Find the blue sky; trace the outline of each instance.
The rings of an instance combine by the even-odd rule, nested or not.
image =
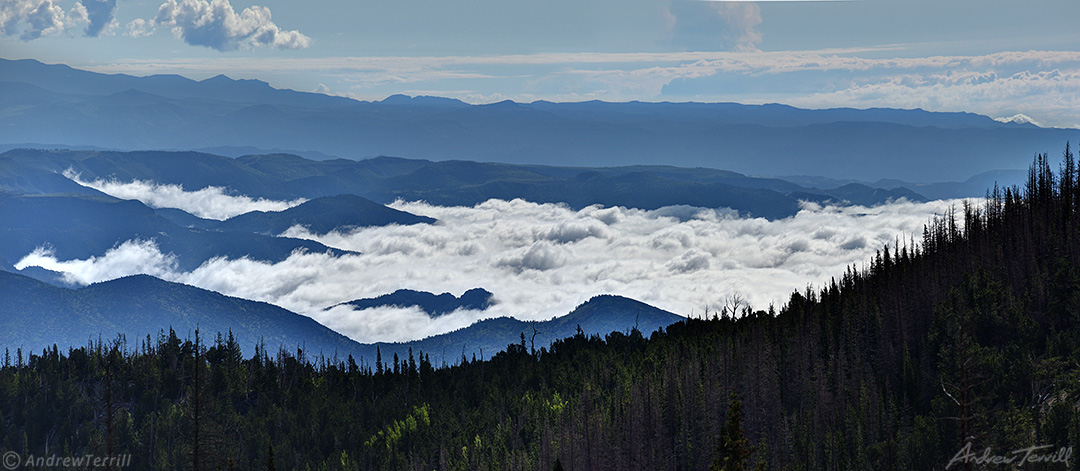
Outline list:
[[[278,87],[378,100],[395,93],[449,96],[471,102],[552,100],[777,102],[806,107],[890,107],[975,112],[1001,118],[1023,113],[1044,125],[1080,128],[1080,3],[1073,0],[895,0],[719,2],[676,0],[252,0],[0,0],[0,57],[29,58],[99,71],[135,74],[178,73],[198,80],[222,73],[234,78],[258,78]]]

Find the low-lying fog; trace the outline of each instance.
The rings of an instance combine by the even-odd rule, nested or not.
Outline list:
[[[412,340],[464,327],[479,319],[508,315],[521,319],[544,320],[563,315],[594,295],[608,293],[630,297],[679,314],[699,316],[720,309],[736,294],[758,309],[783,305],[793,291],[821,285],[854,263],[860,270],[882,245],[921,237],[923,224],[959,201],[897,202],[870,208],[805,205],[796,216],[776,221],[742,218],[731,211],[680,206],[648,211],[622,208],[589,207],[576,212],[564,206],[523,201],[490,200],[474,207],[439,207],[420,202],[395,202],[393,208],[438,219],[436,224],[363,228],[346,233],[314,234],[295,226],[282,235],[315,240],[329,246],[361,253],[341,256],[296,252],[282,262],[274,264],[243,259],[212,259],[190,273],[177,270],[174,256],[160,252],[153,240],[131,240],[88,260],[58,260],[46,249],[37,250],[20,261],[16,267],[37,266],[66,273],[69,282],[83,285],[141,272],[243,298],[269,302],[308,316],[360,342]],[[347,307],[324,308],[354,299],[377,296],[403,288],[458,295],[475,286],[494,292],[495,305],[485,311],[460,311],[434,319],[415,309],[381,308],[356,311]],[[251,198],[218,194],[203,199],[210,208],[181,208],[197,213],[233,214],[228,204],[251,205]],[[159,207],[170,200],[146,194],[160,187],[173,193],[178,189],[139,182],[142,189],[99,187]]]

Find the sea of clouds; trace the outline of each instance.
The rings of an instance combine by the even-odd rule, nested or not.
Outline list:
[[[920,237],[925,223],[959,201],[908,202],[903,200],[874,207],[804,205],[795,216],[778,220],[739,217],[733,210],[679,206],[648,210],[592,206],[577,211],[558,204],[539,204],[521,200],[491,200],[472,207],[440,207],[421,202],[394,202],[390,207],[438,219],[435,224],[362,228],[343,233],[316,234],[295,225],[282,235],[314,240],[333,247],[359,253],[338,256],[298,251],[279,263],[219,258],[209,260],[191,272],[178,271],[175,257],[160,252],[153,240],[128,240],[101,255],[84,260],[58,260],[48,249],[39,249],[18,262],[17,267],[37,266],[65,273],[68,282],[84,285],[140,272],[242,298],[269,302],[308,316],[361,342],[412,340],[464,327],[480,319],[507,315],[526,320],[544,320],[565,314],[598,293],[624,295],[682,315],[698,316],[719,310],[736,294],[756,308],[781,307],[794,291],[821,285],[853,264],[861,270],[883,245]],[[359,310],[335,305],[354,299],[379,296],[403,288],[458,295],[477,286],[493,292],[496,304],[485,311],[460,311],[434,319],[413,308],[382,308]],[[221,199],[186,199],[189,210],[203,214],[220,210]],[[142,192],[136,199],[158,201],[150,193],[166,187],[137,181],[125,189]],[[237,208],[248,203],[238,198]]]

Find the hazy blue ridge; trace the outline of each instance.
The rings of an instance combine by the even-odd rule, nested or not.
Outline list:
[[[359,196],[346,194],[336,196],[316,198],[280,212],[253,211],[230,218],[217,225],[222,230],[247,232],[263,234],[278,234],[295,225],[300,225],[317,234],[324,234],[335,230],[346,231],[353,228],[391,225],[432,224],[436,220],[393,209]]]
[[[560,167],[465,161],[434,161],[385,157],[357,161],[341,159],[315,161],[288,154],[253,155],[235,158],[192,152],[51,151],[19,149],[0,154],[0,189],[23,192],[43,191],[66,184],[59,173],[71,168],[85,179],[141,180],[180,185],[192,190],[214,185],[249,197],[285,200],[308,198],[313,201],[285,212],[243,216],[225,224],[196,220],[173,211],[161,213],[177,224],[212,229],[230,228],[261,233],[280,232],[294,223],[310,225],[316,232],[337,227],[430,222],[344,195],[353,195],[384,204],[399,200],[422,200],[433,204],[472,206],[493,198],[509,200],[517,198],[540,203],[561,203],[577,209],[596,204],[644,209],[676,205],[734,209],[745,215],[772,219],[790,216],[799,210],[799,201],[842,202],[871,205],[902,197],[921,202],[926,198],[905,188],[883,189],[856,185],[826,190],[804,187],[782,179],[751,177],[730,171],[664,166],[594,167]],[[38,173],[49,184],[5,184],[5,174]]]
[[[267,236],[243,232],[220,232],[179,226],[138,201],[118,199],[106,196],[70,195],[38,195],[18,196],[0,192],[0,219],[4,225],[0,233],[0,256],[14,263],[40,247],[46,247],[60,260],[84,259],[103,255],[107,251],[129,240],[153,241],[163,254],[173,254],[176,259],[176,269],[187,271],[193,270],[210,258],[224,256],[235,259],[244,257],[271,262],[281,262],[297,249],[315,252],[346,253],[311,240]]]
[[[7,83],[0,95],[0,143],[40,143],[120,149],[292,149],[320,159],[336,156],[359,159],[391,154],[433,160],[466,160],[525,164],[576,165],[600,167],[663,163],[675,166],[721,168],[747,174],[815,175],[864,181],[892,178],[913,182],[964,181],[974,173],[994,169],[1024,169],[1032,152],[1046,152],[1073,137],[1076,131],[998,122],[981,115],[889,109],[850,109],[805,110],[782,105],[744,105],[729,103],[523,103],[503,102],[476,106],[434,97],[391,97],[381,102],[361,102],[339,97],[277,89],[257,80],[236,80],[220,76],[198,82],[177,76],[136,77],[100,74],[28,60],[0,60],[0,73]]]

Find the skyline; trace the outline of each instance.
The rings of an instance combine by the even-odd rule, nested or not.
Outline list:
[[[692,101],[787,104],[804,108],[881,107],[973,112],[1001,119],[1023,114],[1043,126],[1080,128],[1080,32],[1068,24],[1080,11],[1076,2],[1054,0],[1025,4],[1003,1],[902,2],[890,0],[751,2],[655,0],[569,2],[561,0],[539,4],[495,2],[452,3],[427,0],[392,3],[322,0],[312,6],[278,0],[246,1],[0,0],[0,55],[13,59],[29,58],[101,72],[143,75],[175,73],[199,80],[222,74],[238,79],[261,79],[273,86],[377,101],[393,94],[446,96],[477,104],[499,101]]]

